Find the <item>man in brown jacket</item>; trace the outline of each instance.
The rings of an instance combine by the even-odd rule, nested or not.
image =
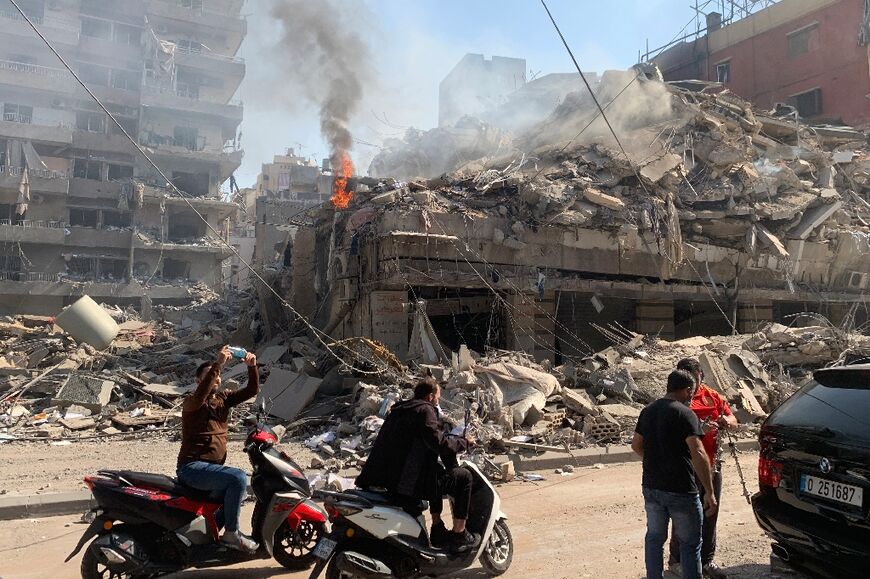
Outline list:
[[[245,388],[234,391],[221,389],[221,371],[231,356],[229,349],[227,345],[218,352],[215,361],[203,363],[196,371],[197,389],[185,398],[182,408],[182,442],[177,465],[177,476],[179,481],[186,486],[223,495],[224,501],[223,510],[224,530],[221,541],[229,547],[253,553],[258,547],[257,543],[239,531],[239,522],[242,503],[247,491],[247,475],[243,470],[226,466],[228,420],[232,407],[252,398],[259,392],[259,377],[256,365],[256,356],[252,353],[246,354],[244,361],[248,367],[248,381]]]

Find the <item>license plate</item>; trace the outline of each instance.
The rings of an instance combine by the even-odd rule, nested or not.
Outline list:
[[[321,538],[312,553],[317,558],[325,560],[331,556],[337,545],[337,542],[327,538]]]
[[[854,506],[859,508],[863,506],[863,488],[804,474],[801,477],[801,491],[807,494]]]

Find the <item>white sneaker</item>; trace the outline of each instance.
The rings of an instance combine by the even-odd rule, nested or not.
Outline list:
[[[254,553],[258,550],[259,546],[257,542],[238,531],[233,532],[225,531],[221,538],[221,543],[228,547],[248,553]]]

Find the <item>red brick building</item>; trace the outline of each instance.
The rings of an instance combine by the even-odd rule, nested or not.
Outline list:
[[[754,102],[758,107],[771,108],[778,103],[793,104],[804,118],[817,122],[842,122],[859,127],[870,127],[870,0],[783,0],[777,4],[724,26],[718,13],[708,13],[706,34],[671,46],[652,60],[660,67],[666,80],[696,79],[721,82],[735,93]]]

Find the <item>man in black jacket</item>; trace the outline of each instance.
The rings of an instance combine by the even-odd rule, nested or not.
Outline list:
[[[471,501],[472,479],[470,471],[457,466],[447,470],[439,464],[439,454],[454,455],[467,450],[473,443],[470,439],[445,435],[441,430],[438,409],[441,388],[433,379],[427,378],[417,384],[413,399],[395,404],[383,424],[369,456],[356,482],[358,487],[366,489],[383,488],[398,500],[428,500],[433,502],[433,534],[443,534],[446,543],[455,550],[466,550],[475,546],[480,538],[466,531],[466,521]],[[444,492],[454,498],[452,531],[446,531],[440,517],[440,506]]]

